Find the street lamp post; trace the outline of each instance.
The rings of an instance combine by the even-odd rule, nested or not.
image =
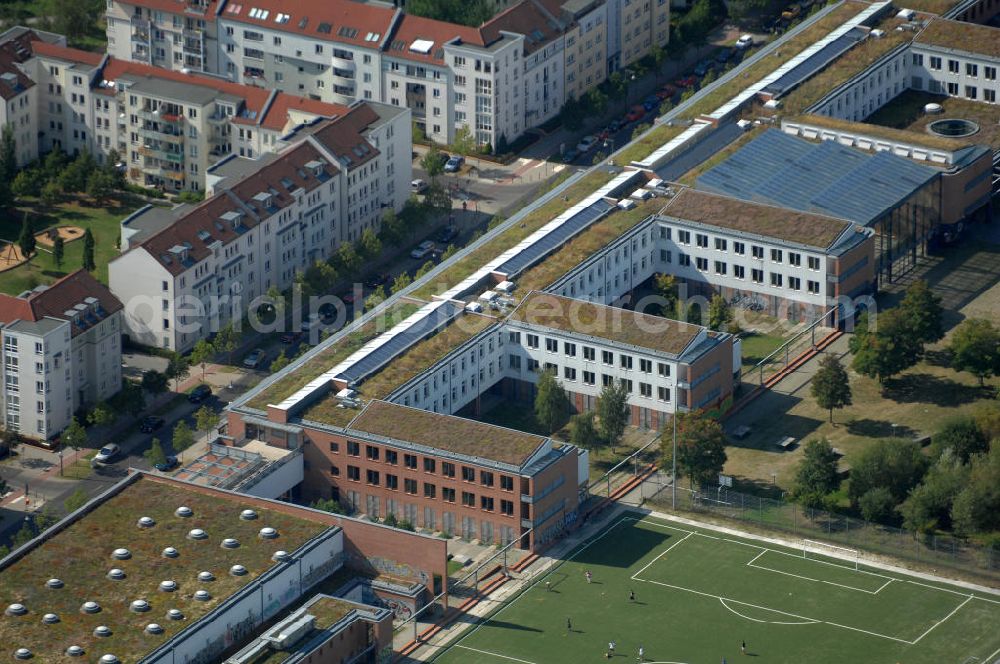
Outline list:
[[[58,454],[59,462],[60,466],[59,473],[60,476],[63,476],[63,449],[59,449]]]

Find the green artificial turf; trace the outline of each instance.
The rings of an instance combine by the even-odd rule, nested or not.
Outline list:
[[[615,661],[635,661],[642,645],[646,663],[694,664],[744,661],[740,646],[745,640],[748,659],[756,664],[808,662],[812,664],[872,663],[943,664],[992,661],[1000,652],[1000,596],[978,593],[878,569],[854,568],[854,562],[822,557],[709,530],[637,515],[625,517],[535,582],[435,659],[439,664],[501,664],[512,661],[528,664],[604,661],[609,640],[617,643]],[[593,583],[586,582],[585,571],[593,572]]]

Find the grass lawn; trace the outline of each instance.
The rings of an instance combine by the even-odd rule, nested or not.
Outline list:
[[[782,345],[787,340],[779,336],[755,332],[749,332],[741,337],[742,345],[742,359],[744,366],[753,366],[762,360]]]
[[[93,472],[91,464],[91,460],[96,454],[96,450],[88,453],[83,457],[71,464],[64,466],[63,476],[67,478],[82,480],[87,479]]]
[[[28,214],[36,233],[54,227],[68,225],[91,229],[95,239],[95,260],[97,267],[94,276],[103,283],[108,283],[108,262],[120,254],[116,244],[120,234],[120,223],[123,218],[143,205],[138,199],[125,195],[106,206],[98,207],[87,201],[69,201],[53,208],[37,203],[18,206],[16,214],[4,216],[0,223],[0,240],[15,243],[19,235],[24,213]],[[64,259],[61,269],[56,266],[49,248],[38,243],[35,256],[27,263],[0,273],[0,292],[15,295],[38,285],[50,283],[82,267],[83,238],[65,244]]]
[[[617,643],[614,660],[635,658],[641,645],[646,662],[666,663],[739,662],[741,641],[746,643],[746,655],[767,663],[905,662],[909,664],[986,661],[1000,648],[1000,598],[871,568],[854,569],[853,563],[822,558],[758,541],[697,528],[632,513],[585,544],[519,594],[500,606],[484,623],[468,632],[433,661],[443,664],[501,664],[512,661],[528,664],[604,661],[609,641]],[[593,573],[593,583],[586,582],[585,571]]]

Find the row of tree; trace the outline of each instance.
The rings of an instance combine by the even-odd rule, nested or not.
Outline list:
[[[925,455],[914,440],[897,438],[880,439],[860,451],[852,460],[847,494],[852,507],[866,520],[879,523],[900,523],[914,532],[928,533],[938,530],[951,530],[964,535],[1000,530],[1000,405],[989,404],[970,416],[960,416],[947,421],[933,439],[929,455]],[[826,438],[806,442],[803,458],[797,468],[793,491],[795,498],[807,506],[836,509],[842,476],[838,466],[838,455]]]

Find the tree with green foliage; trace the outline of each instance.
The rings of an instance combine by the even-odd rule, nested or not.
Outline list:
[[[202,405],[194,414],[196,431],[208,433],[217,426],[219,419],[219,415],[206,405]]]
[[[391,208],[387,208],[383,214],[379,236],[382,242],[391,246],[399,246],[408,234],[408,229],[403,219]]]
[[[154,395],[157,395],[166,392],[168,388],[168,379],[165,373],[154,370],[147,370],[143,375],[141,381],[142,389]]]
[[[623,104],[627,104],[627,81],[624,74],[620,71],[615,71],[605,80],[604,84],[609,98],[614,99],[621,100]],[[632,134],[637,136],[637,133]]]
[[[608,95],[598,87],[593,87],[584,95],[584,103],[587,109],[592,113],[598,116],[602,116],[607,111],[609,100]]]
[[[976,455],[970,460],[968,481],[954,500],[951,515],[954,527],[957,532],[967,535],[979,532],[992,532],[1000,530],[1000,442],[994,441],[989,453]]]
[[[954,370],[971,373],[978,378],[980,386],[984,385],[985,379],[1000,374],[1000,330],[989,320],[982,318],[967,318],[954,331],[948,346],[951,356],[951,366]]]
[[[158,438],[154,437],[151,441],[150,448],[143,453],[143,457],[152,468],[158,465],[166,464],[166,455],[163,449],[161,442]]]
[[[655,273],[654,278],[653,285],[655,293],[664,300],[661,311],[662,316],[674,319],[677,315],[678,293],[678,284],[675,276],[667,273]]]
[[[123,378],[122,383],[122,387],[117,394],[112,397],[112,409],[118,412],[124,412],[134,417],[143,411],[146,405],[144,392],[140,384]]]
[[[838,457],[831,444],[825,437],[808,441],[804,447],[804,455],[797,467],[793,489],[793,495],[806,506],[816,508],[822,506],[826,497],[839,488],[841,482],[838,467]]]
[[[623,381],[613,382],[604,386],[598,398],[597,413],[600,434],[603,440],[610,446],[612,454],[616,453],[615,448],[630,421],[631,411],[628,401],[628,393],[627,388]]]
[[[403,272],[398,275],[393,282],[391,289],[391,293],[395,294],[400,292],[409,286],[413,280],[407,272]]]
[[[903,527],[916,532],[928,533],[938,529],[950,529],[952,506],[956,497],[968,482],[969,468],[948,449],[930,469],[920,484],[913,489],[898,509],[903,518]]]
[[[546,369],[539,376],[534,404],[534,410],[536,419],[546,432],[553,433],[561,428],[567,422],[569,404],[567,395],[564,389],[557,379],[554,371]]]
[[[92,426],[99,427],[105,426],[114,422],[116,418],[114,411],[106,402],[100,401],[95,405],[87,416],[87,420]]]
[[[49,181],[42,186],[39,194],[41,202],[45,205],[50,207],[58,205],[61,202],[63,194],[63,189],[57,181]]]
[[[206,373],[206,366],[211,360],[216,352],[213,346],[208,340],[203,338],[197,341],[190,354],[190,361],[192,365],[196,365],[200,367],[203,381],[205,379]]]
[[[311,508],[335,514],[347,514],[343,506],[339,501],[331,499],[319,499],[310,504]]]
[[[477,146],[475,139],[468,125],[463,125],[457,129],[452,143],[450,147],[451,151],[461,156],[466,157],[471,154],[475,153]]]
[[[53,241],[53,245],[52,256],[57,268],[61,268],[64,260],[65,252],[65,244],[61,235],[57,235]]]
[[[189,374],[189,360],[184,356],[176,352],[172,352],[168,359],[168,364],[164,372],[167,379],[174,381],[174,390],[178,391],[180,381],[184,380]]]
[[[14,535],[11,541],[12,548],[15,550],[26,544],[36,537],[37,533],[34,524],[27,516],[21,527]]]
[[[35,252],[36,244],[36,240],[32,226],[26,211],[23,216],[21,229],[18,239],[18,246],[22,255],[26,261],[30,259]]]
[[[271,363],[270,368],[270,372],[273,374],[282,370],[290,364],[290,360],[287,356],[283,348]]]
[[[570,131],[576,131],[582,128],[586,113],[583,104],[574,97],[570,96],[566,101],[560,111],[560,122],[564,128]]]
[[[425,203],[432,209],[442,211],[452,209],[452,200],[447,188],[437,181],[433,181],[429,186],[425,195]]]
[[[179,453],[187,449],[193,445],[195,441],[194,434],[186,421],[182,419],[174,427],[172,439],[172,446],[175,451]]]
[[[574,415],[570,419],[569,423],[570,433],[570,442],[579,447],[590,450],[597,450],[600,446],[602,442],[595,423],[595,414],[592,410],[586,412]]]
[[[715,294],[710,301],[708,314],[709,318],[709,328],[716,331],[725,331],[733,319],[733,313],[728,301],[720,294]]]
[[[11,185],[11,192],[17,199],[39,196],[44,183],[40,172],[36,167],[19,171],[15,177]]]
[[[434,269],[435,265],[432,260],[428,260],[419,268],[415,274],[415,278],[419,279]]]
[[[878,486],[867,491],[859,497],[858,506],[863,517],[866,521],[874,523],[889,523],[896,520],[896,507],[898,502],[888,487]]]
[[[63,507],[68,514],[76,511],[85,505],[90,499],[90,497],[82,487],[77,487],[63,502]]]
[[[86,190],[87,195],[100,205],[105,203],[110,200],[114,192],[114,178],[105,170],[102,169],[91,172],[87,179]]]
[[[96,269],[96,264],[94,255],[95,249],[95,240],[91,230],[88,226],[84,233],[83,240],[82,268],[90,273]]]
[[[811,382],[811,392],[818,406],[829,411],[829,421],[833,424],[833,410],[842,408],[852,404],[852,393],[847,372],[837,356],[829,354],[824,356]]]
[[[495,11],[494,5],[488,0],[408,0],[406,4],[406,12],[409,14],[472,27],[478,27],[491,18]]]
[[[445,250],[442,254],[441,259],[442,261],[447,260],[453,256],[454,256],[457,251],[457,246],[454,244],[449,244]]]
[[[677,468],[689,478],[690,486],[695,487],[708,483],[715,483],[718,476],[723,470],[727,457],[725,450],[726,441],[724,432],[720,423],[701,412],[695,411],[677,415]],[[667,446],[666,438],[661,445]]]
[[[65,167],[58,175],[58,180],[63,190],[68,193],[82,193],[86,191],[88,179],[97,166],[89,152],[84,151]]]
[[[364,300],[364,306],[365,310],[371,310],[386,300],[387,296],[386,295],[384,285],[380,285]]]
[[[13,204],[11,184],[15,179],[18,170],[16,152],[16,147],[13,124],[9,123],[4,125],[0,134],[0,209],[5,208]]]
[[[918,280],[908,287],[905,294],[898,307],[906,319],[910,330],[913,337],[923,344],[932,343],[940,340],[944,336],[942,319],[943,311],[941,304],[941,298],[931,291],[926,281]]]
[[[372,228],[366,228],[363,232],[358,245],[358,250],[363,259],[370,261],[379,257],[382,251],[382,245],[377,235]]]
[[[105,157],[103,170],[110,176],[113,188],[117,190],[121,190],[125,188],[125,181],[124,170],[117,165],[123,163],[120,155],[116,149],[112,148]]]
[[[352,242],[346,242],[340,245],[336,254],[337,261],[342,268],[338,271],[343,274],[348,278],[354,279],[362,267],[364,260]]]
[[[877,440],[862,449],[852,461],[848,495],[853,506],[859,506],[861,498],[870,491],[877,489],[886,489],[894,499],[894,505],[901,503],[912,489],[920,483],[927,469],[928,461],[915,441],[895,438]]]
[[[967,463],[974,454],[988,452],[990,441],[972,417],[959,415],[948,418],[938,432],[932,436],[932,449],[936,455],[942,455],[949,452],[962,463]]]
[[[231,321],[218,330],[212,342],[212,349],[217,353],[226,355],[227,359],[227,364],[232,364],[233,360],[232,355],[239,346],[242,340],[242,334],[234,321]]]
[[[917,363],[923,354],[923,345],[913,334],[905,315],[898,307],[877,315],[877,330],[869,330],[867,314],[862,317],[849,343],[850,349],[854,356],[852,367],[860,374],[877,379],[880,384]]]
[[[425,171],[432,180],[444,172],[444,161],[442,153],[433,143],[428,149],[425,155],[421,158],[420,163],[421,168]]]
[[[62,443],[76,452],[88,445],[88,436],[86,430],[75,416],[63,431],[60,436]]]

